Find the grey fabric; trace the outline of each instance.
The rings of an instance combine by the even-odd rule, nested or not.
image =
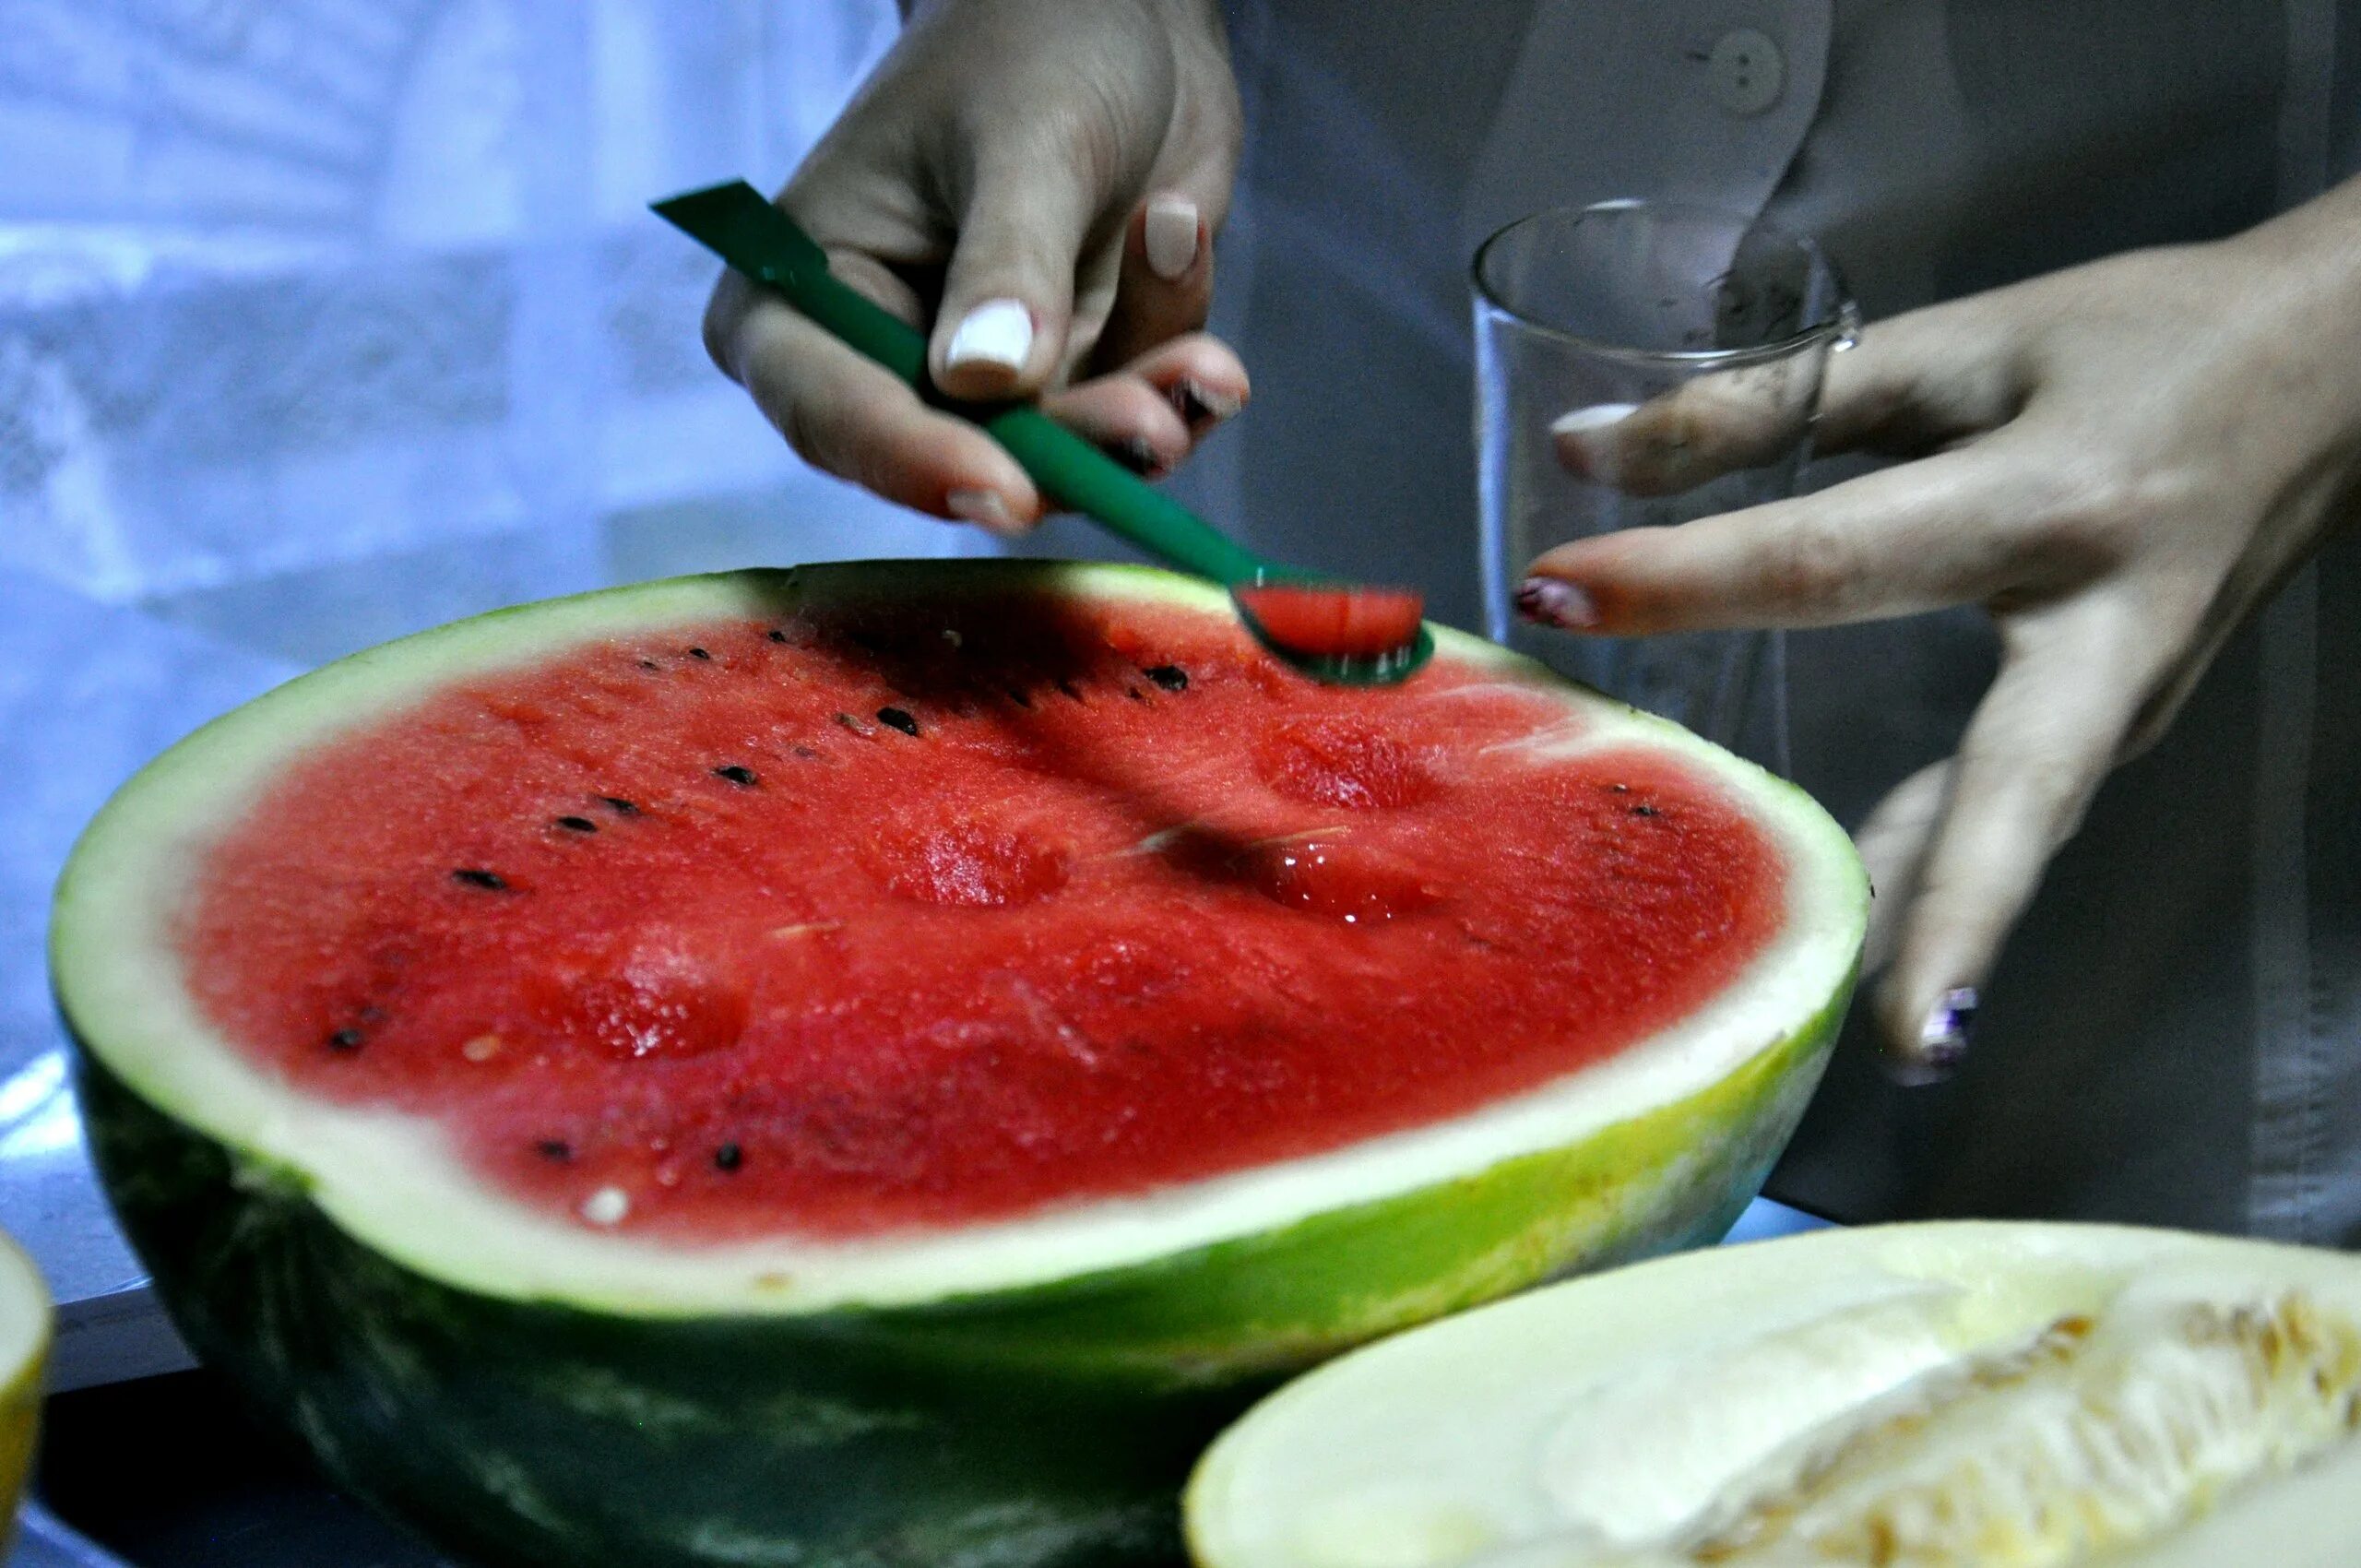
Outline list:
[[[1255,410],[1181,481],[1188,497],[1267,548],[1346,571],[1422,580],[1446,619],[1477,621],[1465,263],[1474,234],[1525,209],[1619,195],[1671,195],[1754,206],[1822,236],[1874,317],[2126,248],[2232,233],[2318,188],[2355,156],[2361,5],[2323,0],[1984,0],[1690,1],[1551,0],[1538,6],[1426,7],[1290,0],[1239,8],[1234,34],[1252,127],[1236,225],[1225,239],[1216,327],[1242,343],[1256,378]],[[1858,1021],[1773,1190],[1782,1198],[1851,1219],[1950,1214],[2094,1217],[2361,1242],[2361,560],[2347,538],[2227,648],[2166,742],[2113,778],[2053,872],[1991,982],[1970,1064],[1952,1087],[1904,1093],[1879,1077]],[[1850,824],[1909,770],[1949,752],[1992,670],[1992,638],[1978,615],[1962,611],[1790,640],[1796,773]],[[1765,114],[1732,117],[1696,86],[1714,37],[1742,21],[1771,34],[1787,58],[1787,94]]]

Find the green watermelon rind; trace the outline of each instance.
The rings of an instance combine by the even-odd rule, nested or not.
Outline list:
[[[77,1041],[89,1139],[118,1215],[189,1343],[303,1435],[343,1484],[488,1561],[573,1564],[1023,1562],[1173,1550],[1173,1494],[1198,1445],[1277,1378],[1353,1344],[1563,1273],[1714,1240],[1758,1188],[1814,1087],[1850,992],[1867,894],[1848,841],[1801,793],[1668,726],[1584,695],[1585,713],[1694,757],[1778,826],[1827,929],[1811,933],[1803,980],[1780,976],[1777,1010],[1679,1094],[1598,1093],[1611,1111],[1548,1146],[1511,1148],[1448,1174],[1238,1228],[1167,1226],[1153,1203],[1121,1211],[1123,1243],[1077,1263],[1070,1236],[1051,1270],[948,1273],[932,1291],[911,1289],[908,1266],[871,1294],[805,1287],[617,1290],[620,1264],[579,1276],[537,1258],[541,1222],[516,1222],[505,1276],[482,1243],[452,1249],[444,1231],[479,1219],[424,1198],[406,1216],[395,1158],[433,1146],[396,1139],[358,1174],[296,1157],[322,1125],[295,1096],[222,1087],[223,1065],[118,949],[172,901],[172,860],[245,801],[259,766],[461,671],[492,668],[592,636],[828,595],[1019,583],[1220,605],[1218,591],[1146,570],[1025,564],[896,563],[666,582],[504,612],[356,656],[215,722],[127,785],[85,837],[61,885],[52,950],[54,984]],[[1488,644],[1443,632],[1440,649],[1552,691],[1566,685]],[[678,1254],[596,1235],[645,1274],[677,1275]]]
[[[1178,1550],[1176,1488],[1204,1443],[1284,1376],[1354,1345],[1556,1276],[1713,1241],[1756,1191],[1809,1093],[1843,1010],[1842,998],[1732,1080],[1570,1149],[1523,1157],[1446,1188],[1381,1201],[1100,1276],[915,1307],[783,1315],[640,1318],[487,1296],[421,1276],[350,1237],[282,1167],[255,1163],[152,1108],[86,1050],[79,1076],[93,1151],[121,1218],[185,1338],[271,1418],[292,1427],[341,1484],[446,1544],[498,1562],[596,1565],[979,1563],[1172,1559]]]

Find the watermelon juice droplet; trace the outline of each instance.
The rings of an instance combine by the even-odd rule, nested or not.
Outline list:
[[[1231,590],[1270,642],[1299,656],[1312,658],[1375,658],[1400,651],[1416,640],[1423,615],[1423,595],[1412,588],[1338,584],[1269,583],[1238,585]]]

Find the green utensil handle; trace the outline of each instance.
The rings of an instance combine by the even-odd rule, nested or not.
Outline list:
[[[990,407],[955,403],[942,397],[926,372],[926,339],[919,331],[830,274],[824,252],[789,217],[743,182],[733,182],[656,203],[656,211],[720,255],[734,269],[778,290],[800,313],[916,388],[931,401],[975,422],[1003,445],[1052,501],[1066,508],[1085,513],[1151,555],[1224,585],[1308,575],[1275,567],[1231,540],[1091,445],[1028,404]]]

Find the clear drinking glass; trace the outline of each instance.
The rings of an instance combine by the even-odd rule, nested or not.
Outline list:
[[[1676,719],[1784,773],[1787,770],[1783,645],[1775,633],[1720,632],[1623,639],[1581,636],[1533,625],[1515,614],[1513,599],[1533,557],[1575,538],[1631,528],[1675,524],[1790,495],[1805,458],[1829,352],[1849,343],[1858,318],[1834,269],[1815,244],[1743,214],[1683,204],[1626,200],[1536,213],[1499,231],[1479,248],[1473,267],[1483,582],[1489,636],[1617,697]],[[1646,404],[1646,415],[1628,424],[1614,416]]]

